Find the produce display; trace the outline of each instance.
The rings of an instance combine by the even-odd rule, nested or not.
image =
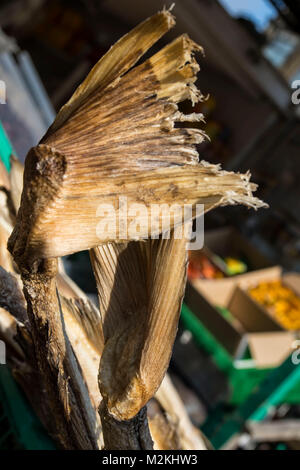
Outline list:
[[[197,279],[219,279],[244,273],[248,271],[247,265],[240,259],[230,256],[224,258],[224,259],[212,253],[209,254],[203,251],[198,252],[190,251],[189,254],[188,277],[190,280]]]
[[[234,257],[229,257],[224,258],[224,260],[226,267],[226,271],[227,275],[231,276],[233,275],[242,274],[248,271],[248,267],[247,266],[243,261]]]
[[[262,305],[267,308],[268,312],[285,328],[289,330],[296,330],[300,329],[300,298],[289,288],[283,285],[280,280],[275,280],[277,281],[262,282],[248,291],[252,298]]]
[[[220,269],[216,266],[214,264],[205,254],[201,252],[196,253],[192,251],[189,254],[188,277],[191,280],[200,278],[205,279],[219,279],[224,277],[224,275]]]

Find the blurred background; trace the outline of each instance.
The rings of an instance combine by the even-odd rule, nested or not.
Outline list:
[[[226,170],[251,171],[253,180],[260,186],[256,194],[271,206],[258,212],[238,207],[220,208],[205,216],[205,248],[190,254],[187,289],[180,325],[170,369],[170,373],[194,424],[202,429],[215,448],[250,449],[300,449],[300,345],[297,341],[300,327],[300,171],[299,155],[300,143],[300,62],[300,0],[177,0],[174,11],[177,21],[176,27],[158,44],[157,48],[184,31],[205,48],[205,58],[199,58],[201,69],[197,86],[208,99],[192,108],[190,103],[181,104],[185,112],[203,112],[206,118],[205,129],[211,140],[199,147],[200,158],[213,163],[220,163]],[[0,79],[6,84],[0,90],[0,156],[9,170],[11,154],[15,154],[23,162],[30,147],[36,145],[53,120],[55,115],[94,64],[114,42],[138,23],[171,2],[155,0],[149,2],[134,0],[0,0]],[[96,301],[96,291],[86,252],[65,258],[65,266],[72,278]]]

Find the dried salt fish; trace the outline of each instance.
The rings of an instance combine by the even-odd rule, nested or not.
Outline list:
[[[65,322],[66,332],[70,341],[81,368],[83,376],[87,385],[94,408],[97,411],[102,398],[100,392],[98,384],[98,374],[100,359],[104,344],[100,315],[96,308],[87,300],[79,299],[66,299],[62,297],[61,304]]]
[[[25,166],[23,199],[17,223],[10,241],[10,249],[19,263],[29,260],[60,256],[96,246],[103,242],[121,240],[120,234],[116,233],[112,219],[111,228],[102,236],[97,230],[99,205],[110,205],[118,214],[120,210],[120,195],[127,198],[128,204],[141,203],[145,205],[150,216],[152,203],[180,204],[203,204],[209,207],[225,204],[243,203],[257,208],[264,204],[251,196],[255,186],[250,183],[248,176],[221,171],[217,167],[199,162],[195,145],[203,141],[206,134],[200,129],[174,127],[176,122],[185,118],[179,113],[177,103],[188,98],[195,102],[203,98],[195,86],[196,74],[199,68],[193,53],[203,50],[185,35],[181,36],[141,64],[130,69],[142,54],[175,23],[171,13],[164,11],[151,18],[120,40],[95,67],[58,115],[56,120],[38,146],[32,149],[27,156]],[[148,217],[141,221],[140,239],[148,238],[150,231]],[[174,225],[181,223],[181,213],[174,216]],[[189,121],[198,119],[197,115],[193,114],[186,117]],[[130,49],[138,34],[139,44]],[[123,237],[130,240],[131,236],[127,231]],[[107,64],[114,64],[110,71]]]
[[[206,137],[202,129],[176,127],[176,122],[202,120],[204,116],[193,113],[187,116],[179,112],[177,104],[188,98],[194,103],[204,98],[194,85],[199,67],[193,55],[203,50],[186,35],[181,36],[138,66],[133,67],[142,54],[175,24],[170,12],[164,10],[145,21],[122,39],[101,59],[60,112],[40,144],[31,150],[25,160],[24,187],[16,225],[9,241],[9,248],[21,271],[36,350],[50,398],[51,407],[65,446],[94,447],[96,440],[91,428],[89,407],[84,399],[83,387],[64,334],[55,289],[57,263],[54,258],[89,248],[98,287],[103,331],[105,342],[100,365],[99,384],[103,399],[100,410],[106,448],[133,449],[152,447],[144,406],[157,390],[165,373],[171,354],[185,284],[186,262],[186,240],[175,235],[182,227],[182,208],[184,204],[203,204],[205,212],[217,206],[237,203],[256,208],[265,205],[251,194],[256,188],[249,180],[251,176],[222,171],[219,167],[200,162],[196,147]],[[139,234],[114,229],[113,216],[121,213],[120,195],[130,204],[143,204],[147,210],[144,216],[139,218]],[[165,216],[159,214],[158,227],[154,233],[149,225],[153,204],[177,204],[170,228],[170,239],[161,236]],[[99,204],[112,209],[105,234],[97,229]],[[67,424],[72,405],[75,410],[75,428]],[[74,433],[80,415],[86,427],[80,427],[80,440]],[[82,401],[78,403],[72,386],[80,388]],[[74,401],[69,405],[69,388]],[[69,387],[67,376],[74,380]],[[158,238],[151,241],[150,234]],[[67,421],[61,423],[60,415]]]

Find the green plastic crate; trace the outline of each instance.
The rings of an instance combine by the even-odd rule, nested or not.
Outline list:
[[[218,368],[226,374],[232,391],[229,401],[225,403],[220,403],[211,413],[201,429],[216,449],[221,448],[228,440],[232,436],[242,430],[247,420],[264,420],[274,407],[284,403],[295,404],[300,404],[300,365],[294,365],[290,356],[279,367],[272,369],[257,369],[251,368],[239,369],[235,368],[235,362],[228,352],[224,349],[187,306],[183,303],[181,318],[184,325],[192,334],[198,345],[210,354]]]
[[[244,361],[239,361],[240,366],[237,367],[233,358],[201,322],[185,304],[182,305],[181,319],[183,324],[192,334],[197,344],[209,354],[219,369],[225,373],[228,378],[231,393],[228,404],[230,405],[237,406],[243,403],[257,386],[263,381],[270,371],[270,369],[257,369],[253,367],[248,367],[249,362],[246,357]],[[245,367],[240,367],[244,363]]]

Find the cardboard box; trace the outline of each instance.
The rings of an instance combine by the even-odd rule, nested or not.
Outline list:
[[[233,312],[236,317],[248,333],[260,333],[260,335],[253,335],[249,338],[250,348],[253,356],[260,367],[266,364],[280,361],[281,358],[285,358],[291,351],[291,347],[297,335],[297,332],[293,332],[284,328],[269,312],[266,308],[257,302],[249,295],[247,291],[249,287],[255,287],[261,280],[253,276],[247,279],[242,279],[235,289],[228,304],[229,310]],[[281,267],[274,270],[264,271],[264,281],[269,281],[280,280],[282,284],[288,287],[292,290],[300,297],[300,273],[282,273]]]
[[[295,336],[293,332],[287,331],[274,319],[267,312],[263,307],[259,305],[247,294],[246,289],[257,284],[262,281],[281,279],[296,291],[300,293],[300,274],[287,274],[283,275],[280,267],[276,266],[271,268],[264,269],[225,279],[217,280],[196,280],[188,282],[185,299],[186,304],[206,327],[235,359],[241,359],[248,346],[256,367],[274,367],[280,364],[290,353]],[[235,318],[233,322],[228,321],[218,310],[217,306],[227,308]]]
[[[258,250],[241,234],[233,227],[226,227],[220,229],[212,230],[205,232],[205,245],[204,250],[208,256],[209,256],[225,274],[227,270],[222,267],[222,259],[229,256],[234,257],[243,261],[248,265],[248,272],[261,269],[264,269],[272,266],[272,262]],[[221,264],[218,263],[218,257],[221,258]]]

